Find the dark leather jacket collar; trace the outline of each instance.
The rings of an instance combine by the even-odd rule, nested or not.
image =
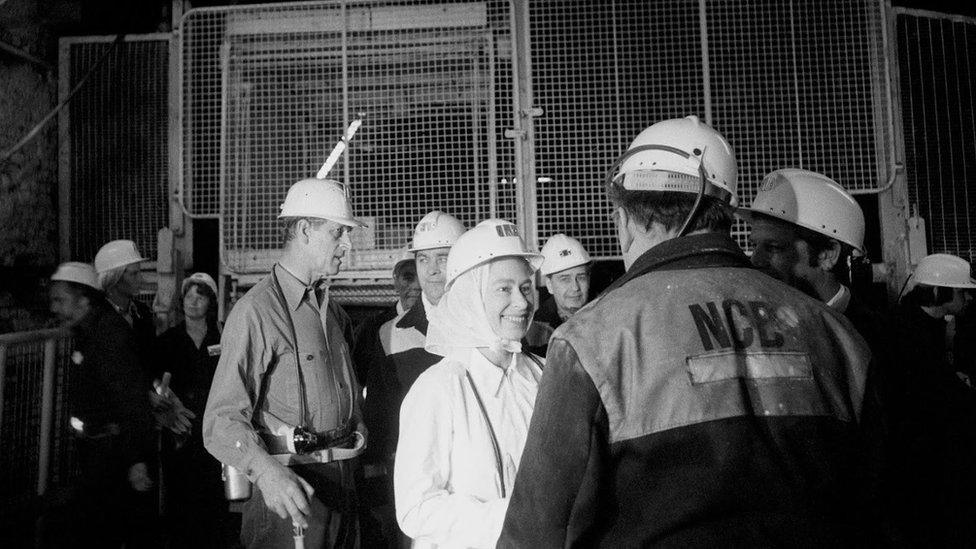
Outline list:
[[[620,287],[632,280],[652,271],[690,269],[716,267],[733,267],[752,268],[750,261],[728,234],[712,232],[670,239],[653,247],[640,256],[626,273],[607,288],[604,294]]]

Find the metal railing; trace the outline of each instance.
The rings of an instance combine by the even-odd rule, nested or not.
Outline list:
[[[67,485],[71,479],[71,443],[67,428],[67,401],[66,392],[69,380],[71,337],[67,330],[60,328],[0,335],[0,448],[0,485],[4,486],[0,500],[0,515],[5,515],[26,505],[49,492],[55,485]]]

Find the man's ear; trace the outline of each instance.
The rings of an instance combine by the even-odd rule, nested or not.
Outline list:
[[[311,224],[308,219],[302,218],[296,222],[296,235],[301,238],[303,243],[308,244],[310,238]]]
[[[554,295],[553,287],[552,284],[551,280],[551,276],[543,276],[544,283],[547,290],[550,294],[550,295]]]
[[[618,206],[616,213],[618,217],[617,224],[617,233],[618,241],[622,253],[625,255],[633,243],[634,239],[634,229],[632,225],[634,221],[625,208]]]
[[[832,271],[839,260],[841,252],[841,244],[835,240],[831,240],[831,244],[830,248],[821,251],[818,256],[818,267],[824,271]]]

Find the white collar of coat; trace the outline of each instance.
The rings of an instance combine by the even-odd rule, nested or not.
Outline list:
[[[515,376],[511,381],[525,383],[534,383],[536,379],[531,370],[533,366],[529,360],[519,360],[520,353],[514,353],[510,364],[504,369],[490,362],[477,348],[472,348],[466,369],[471,375],[479,392],[498,398],[500,393],[505,376]]]

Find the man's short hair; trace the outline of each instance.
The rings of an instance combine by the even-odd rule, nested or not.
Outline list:
[[[624,189],[620,184],[610,183],[607,188],[608,197],[615,206],[624,208],[630,216],[647,229],[655,222],[659,222],[668,231],[679,230],[692,210],[696,199],[696,195],[684,192],[652,191],[637,191]],[[703,230],[728,233],[731,229],[733,218],[733,210],[731,206],[711,197],[704,196],[697,215],[689,227],[688,232]]]
[[[319,218],[307,217],[287,217],[281,219],[282,224],[282,245],[286,244],[293,240],[296,236],[297,223],[301,220],[305,220],[312,226],[316,228],[325,223],[327,220]]]

